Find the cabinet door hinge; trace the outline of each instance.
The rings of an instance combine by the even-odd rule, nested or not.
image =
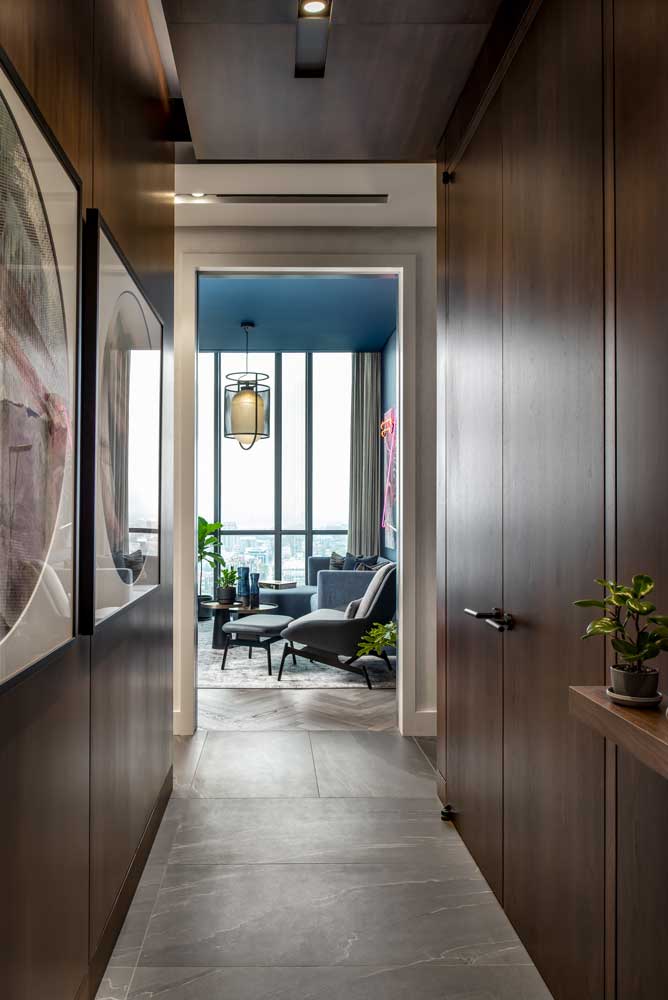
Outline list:
[[[454,174],[447,171],[444,171],[442,175],[442,183],[447,184],[451,183],[454,179]]]

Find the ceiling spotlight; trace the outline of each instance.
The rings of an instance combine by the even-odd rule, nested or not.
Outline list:
[[[191,195],[194,198],[200,198],[204,197],[205,193],[203,192],[192,192]]]
[[[315,15],[324,13],[327,8],[327,0],[307,0],[302,4],[302,8],[305,13]]]

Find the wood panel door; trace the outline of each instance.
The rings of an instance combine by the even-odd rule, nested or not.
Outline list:
[[[448,188],[448,320],[446,402],[447,410],[447,671],[446,768],[447,798],[456,812],[456,826],[498,898],[502,893],[502,634],[470,616],[463,609],[488,610],[502,605],[502,407],[501,250],[502,196],[500,103],[496,100],[490,108]]]
[[[602,118],[601,3],[597,0],[544,3],[503,83],[504,579],[505,608],[516,617],[516,628],[504,637],[504,906],[556,1000],[599,999],[603,994],[604,908],[604,741],[568,716],[568,685],[600,684],[603,679],[603,650],[580,640],[582,616],[570,603],[580,595],[588,595],[604,566],[604,504]]]
[[[668,165],[668,63],[665,56],[668,33],[668,4],[663,0],[614,0],[615,123],[616,147],[617,381],[617,511],[618,571],[621,578],[645,571],[657,580],[655,601],[662,612],[668,604],[668,537],[664,528],[668,486],[665,433],[668,422],[668,394],[666,390],[668,290],[665,261],[668,250],[668,205],[665,188]],[[617,906],[617,984],[619,1000],[661,1000],[668,991],[668,924],[666,917],[666,887],[668,883],[668,782],[620,751],[618,773]],[[668,691],[668,657],[660,657],[662,691]]]

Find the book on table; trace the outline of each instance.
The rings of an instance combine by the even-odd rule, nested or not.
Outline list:
[[[260,581],[259,584],[260,588],[279,590],[282,589],[288,589],[295,588],[298,584],[294,581],[269,580],[265,581]]]

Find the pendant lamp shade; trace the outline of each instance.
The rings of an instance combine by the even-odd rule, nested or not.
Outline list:
[[[268,385],[269,376],[261,372],[247,371],[226,374],[227,383],[224,390],[224,437],[236,440],[242,449],[249,450],[257,440],[269,438],[270,432],[270,389]],[[254,326],[251,322],[242,324],[246,337],[246,367],[248,370],[248,330]]]

